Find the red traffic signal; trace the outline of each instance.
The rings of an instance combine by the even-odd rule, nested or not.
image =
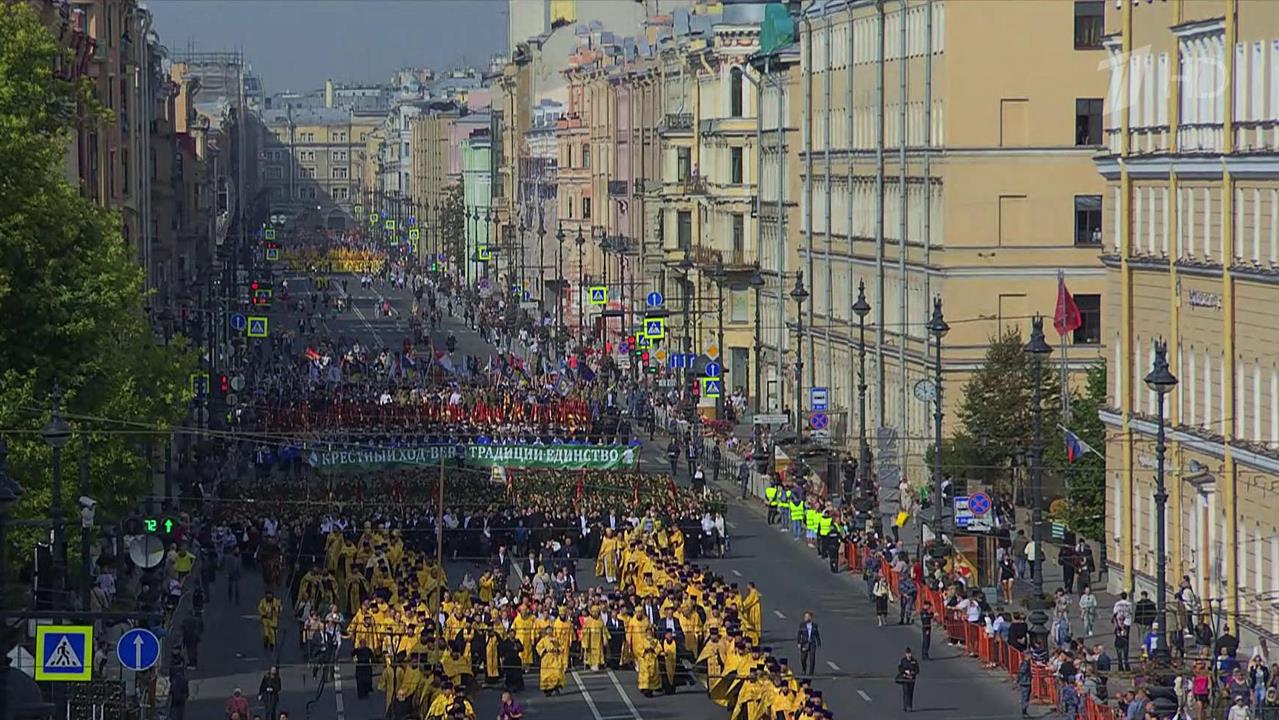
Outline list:
[[[225,374],[221,374],[219,380],[220,391],[224,394],[229,392],[229,377]]]
[[[641,353],[641,359],[643,363],[647,364],[650,360],[650,356],[649,351],[646,350]]]
[[[257,281],[253,281],[250,286],[252,291],[257,291],[259,288],[259,284]]]
[[[633,334],[628,336],[627,342],[630,347],[636,347],[637,343],[637,336]]]

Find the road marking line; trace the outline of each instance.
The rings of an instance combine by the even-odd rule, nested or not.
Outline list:
[[[781,612],[777,610],[774,610],[773,612],[775,616],[779,619],[786,619],[786,616]]]
[[[335,662],[333,666],[334,678],[334,685],[336,708],[336,720],[345,720],[345,714],[343,692],[342,678],[340,664]]]
[[[608,670],[607,674],[627,708],[631,713],[634,720],[644,720],[629,697],[615,674],[613,670]]]
[[[359,308],[358,306],[352,306],[357,316],[364,326],[370,333],[379,346],[383,345],[380,333],[375,330]]]
[[[734,569],[732,571],[733,575],[738,577],[742,577],[742,573],[738,570]]]
[[[840,672],[841,670],[839,666],[835,663],[831,661],[827,661],[827,665],[835,672]]]
[[[731,521],[726,521],[726,525],[730,528],[736,529],[736,524]]]
[[[591,712],[595,720],[604,720],[586,686],[576,671],[571,673],[581,693],[583,698]]]
[[[871,698],[864,690],[858,689],[857,692],[862,699],[867,702],[872,702]]]

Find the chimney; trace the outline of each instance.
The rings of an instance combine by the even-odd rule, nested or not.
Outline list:
[[[334,107],[334,85],[332,79],[327,79],[325,85],[325,107],[331,109]]]

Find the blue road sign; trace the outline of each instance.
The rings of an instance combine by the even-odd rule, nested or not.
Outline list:
[[[716,378],[721,376],[722,372],[722,366],[717,362],[711,362],[706,364],[705,369],[705,375],[708,377]]]
[[[813,412],[810,416],[810,426],[815,430],[822,430],[827,428],[829,424],[829,416],[822,412]]]
[[[717,378],[702,378],[702,395],[707,398],[716,398],[721,396],[722,392],[722,381]]]
[[[630,348],[627,342],[623,341],[618,344],[617,349],[618,354],[625,354],[629,352]]]
[[[37,627],[35,679],[41,681],[68,682],[86,682],[92,680],[93,660],[93,626],[66,626],[42,625]]]
[[[120,663],[125,669],[137,672],[142,672],[155,665],[158,660],[160,652],[160,643],[155,634],[144,628],[134,628],[123,634],[117,644],[117,656]]]
[[[596,305],[603,305],[607,303],[607,288],[603,286],[594,286],[590,288],[590,303]]]
[[[257,316],[248,318],[248,327],[247,336],[250,338],[264,338],[268,336],[268,318],[264,316]]]
[[[991,498],[985,492],[976,492],[969,497],[967,506],[970,512],[974,515],[983,515],[990,511],[992,506]]]
[[[646,300],[649,307],[660,307],[664,302],[664,296],[658,291],[652,291],[647,296]]]
[[[230,324],[231,328],[237,332],[243,332],[247,326],[247,319],[245,315],[238,313],[231,315]]]
[[[647,318],[645,322],[644,334],[651,340],[665,338],[665,318]]]
[[[828,404],[828,388],[824,387],[812,387],[810,390],[810,409],[816,411],[825,411],[829,409]]]
[[[672,353],[669,357],[668,362],[670,368],[675,369],[687,368],[692,365],[697,355],[690,353]]]

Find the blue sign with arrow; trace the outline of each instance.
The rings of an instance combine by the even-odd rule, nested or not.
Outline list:
[[[247,319],[245,315],[238,313],[231,315],[230,324],[233,331],[240,332],[244,331],[247,326]]]
[[[647,296],[646,300],[649,307],[660,307],[664,302],[664,297],[660,291],[652,291]]]
[[[156,635],[146,628],[134,628],[123,634],[120,638],[117,645],[117,656],[119,661],[124,668],[135,672],[142,672],[154,666],[159,659],[160,649],[160,643]]]
[[[705,374],[707,377],[716,378],[722,374],[722,366],[717,362],[708,362],[705,367]]]

